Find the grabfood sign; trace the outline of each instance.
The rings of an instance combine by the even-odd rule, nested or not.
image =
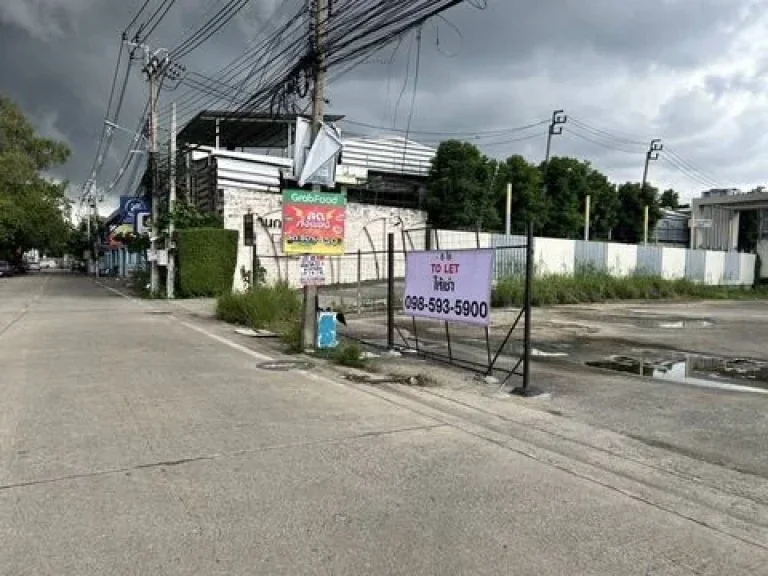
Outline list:
[[[283,193],[282,213],[284,253],[289,254],[339,255],[344,253],[346,202],[346,196],[340,194],[294,190],[288,190]]]

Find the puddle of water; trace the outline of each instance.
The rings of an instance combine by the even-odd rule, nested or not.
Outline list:
[[[619,320],[643,328],[650,329],[673,330],[692,329],[707,328],[714,325],[713,321],[704,319],[676,318],[642,315],[644,316],[631,316],[613,317]]]
[[[768,363],[742,359],[726,359],[697,356],[690,356],[682,360],[660,361],[656,362],[625,356],[612,356],[605,359],[586,363],[589,366],[644,376],[655,379],[688,384],[703,387],[734,391],[768,394]]]

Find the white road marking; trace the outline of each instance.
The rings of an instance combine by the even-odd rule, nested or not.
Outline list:
[[[274,361],[275,359],[257,352],[237,343],[215,334],[205,329],[183,321],[179,321],[181,325],[193,330],[229,347],[244,353],[263,362]]]

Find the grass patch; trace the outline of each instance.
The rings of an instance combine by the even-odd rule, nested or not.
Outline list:
[[[367,360],[362,357],[362,353],[360,347],[356,344],[344,344],[333,350],[330,357],[333,362],[338,365],[353,368],[364,369],[367,365]]]
[[[768,298],[768,288],[736,286],[711,286],[695,283],[687,279],[667,280],[657,276],[640,274],[624,277],[615,277],[605,272],[589,270],[578,272],[573,275],[548,275],[536,277],[533,282],[533,306],[542,306],[639,299],[653,300],[670,299],[735,299],[740,300]],[[524,279],[521,275],[499,281],[492,293],[492,306],[497,307],[522,306],[524,299]]]
[[[248,327],[256,330],[265,329],[278,333],[282,341],[287,344],[290,350],[294,352],[301,352],[301,335],[300,326],[302,305],[299,295],[285,283],[278,283],[270,286],[258,285],[244,293],[230,293],[222,295],[218,298],[216,312],[217,318],[230,323]]]

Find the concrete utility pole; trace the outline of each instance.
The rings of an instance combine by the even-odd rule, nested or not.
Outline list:
[[[644,245],[648,245],[649,218],[649,206],[645,204],[644,209]]]
[[[641,187],[641,193],[644,193],[647,185],[647,180],[650,161],[656,161],[659,157],[659,153],[664,149],[660,139],[653,139],[650,143],[646,156]],[[648,206],[645,206],[644,223],[644,244],[647,244],[648,236],[649,217]]]
[[[329,11],[328,0],[310,0],[314,10],[314,28],[315,72],[312,111],[312,143],[316,140],[322,128],[325,106],[326,60],[325,49]],[[315,346],[315,337],[317,318],[317,286],[305,286],[302,325],[302,348],[312,350]],[[313,189],[318,192],[321,186],[315,185]]]
[[[159,217],[159,198],[158,191],[159,183],[157,166],[159,107],[159,96],[161,81],[168,67],[169,59],[166,50],[158,50],[153,53],[147,45],[140,45],[144,52],[145,60],[143,71],[146,75],[149,86],[149,112],[150,116],[149,131],[149,168],[152,174],[151,213],[150,249],[155,258],[151,263],[150,290],[152,294],[157,294],[159,287],[159,269],[157,261],[157,239],[159,235],[158,221]]]
[[[169,216],[168,233],[166,241],[166,248],[168,255],[166,273],[166,295],[169,300],[175,298],[175,260],[174,253],[175,245],[173,240],[174,230],[174,212],[176,200],[176,157],[177,153],[176,130],[176,102],[172,103],[170,137],[169,174],[169,204],[168,208]]]

